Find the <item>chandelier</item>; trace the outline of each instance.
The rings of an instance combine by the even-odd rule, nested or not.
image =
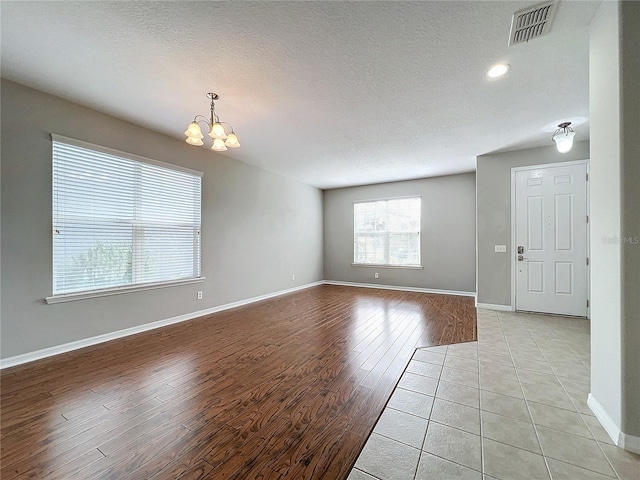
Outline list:
[[[570,126],[572,122],[565,122],[558,125],[558,128],[555,132],[552,137],[552,141],[556,143],[557,150],[561,153],[565,153],[569,152],[572,148],[575,134],[574,130]]]
[[[219,100],[219,96],[215,93],[210,92],[206,94],[210,101],[210,118],[197,114],[185,132],[187,137],[186,142],[191,145],[200,146],[204,144],[203,140],[204,136],[200,127],[199,122],[205,122],[208,130],[208,135],[212,140],[212,144],[211,149],[215,151],[225,151],[229,148],[237,148],[241,146],[235,133],[232,126],[227,122],[221,122],[215,111],[215,100]],[[224,125],[229,127],[228,133]]]

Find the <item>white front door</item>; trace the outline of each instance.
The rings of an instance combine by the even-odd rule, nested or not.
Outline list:
[[[516,310],[580,316],[587,316],[588,269],[587,262],[587,168],[586,163],[563,166],[544,166],[515,171],[515,247],[513,251],[515,266],[516,294]]]

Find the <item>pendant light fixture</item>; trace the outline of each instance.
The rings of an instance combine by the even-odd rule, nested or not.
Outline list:
[[[204,136],[200,127],[199,122],[205,122],[208,130],[208,135],[212,140],[212,144],[211,149],[215,151],[225,151],[229,148],[237,148],[241,146],[235,133],[232,126],[227,122],[221,122],[215,111],[215,100],[219,100],[219,96],[215,93],[210,92],[206,94],[210,101],[210,118],[208,119],[202,115],[196,115],[193,121],[188,127],[184,134],[187,136],[186,142],[191,145],[200,146],[204,144],[203,140]],[[229,132],[225,129],[225,125],[229,127]]]
[[[557,150],[561,153],[565,153],[569,152],[572,148],[575,134],[574,130],[570,126],[572,122],[565,122],[558,125],[558,128],[553,135],[552,139],[556,144]]]

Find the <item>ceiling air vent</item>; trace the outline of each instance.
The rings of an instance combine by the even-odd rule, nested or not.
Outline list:
[[[509,42],[509,46],[527,42],[532,39],[542,36],[548,33],[557,7],[557,2],[551,1],[515,12],[512,18],[511,28]]]

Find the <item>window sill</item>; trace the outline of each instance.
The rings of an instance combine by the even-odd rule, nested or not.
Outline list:
[[[355,263],[350,264],[356,267],[372,267],[379,268],[402,269],[411,269],[418,270],[423,269],[423,265],[399,265],[377,264],[369,264]]]
[[[81,292],[56,295],[44,298],[47,304],[53,304],[102,297],[161,288],[200,283],[204,282],[205,277],[200,277],[181,280],[143,284],[105,289]]]

